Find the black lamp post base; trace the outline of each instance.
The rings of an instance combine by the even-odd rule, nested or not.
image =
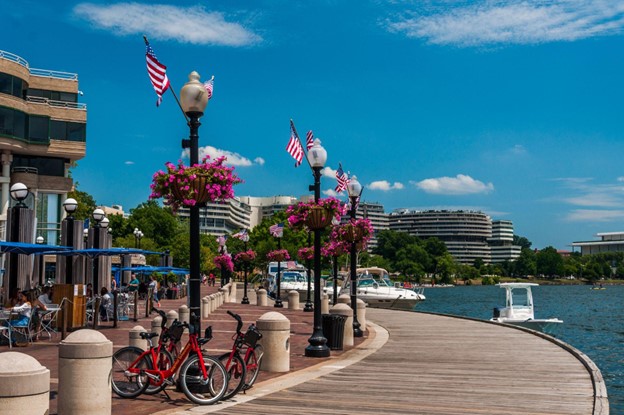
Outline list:
[[[359,328],[354,328],[353,333],[354,337],[363,337],[363,331],[358,327]]]
[[[275,300],[274,307],[277,308],[283,308],[283,304],[281,299],[279,297]]]
[[[318,357],[316,358],[329,357],[330,355],[330,349],[324,344],[322,345],[316,346],[310,345],[306,347],[305,352],[305,356],[308,357]]]
[[[242,299],[241,304],[250,304],[250,302],[248,298],[248,296],[247,298],[246,296]]]
[[[313,312],[314,310],[312,303],[308,301],[307,303],[306,301],[303,311],[306,312]]]

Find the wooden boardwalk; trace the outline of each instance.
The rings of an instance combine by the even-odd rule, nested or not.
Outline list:
[[[552,342],[516,329],[476,321],[429,314],[367,309],[367,318],[385,328],[389,333],[389,339],[381,349],[355,364],[289,388],[230,407],[196,407],[184,413],[257,414],[426,414],[475,414],[484,415],[551,414],[574,415],[609,414],[605,390],[601,408],[594,410],[595,400],[594,383],[589,371],[577,357]]]

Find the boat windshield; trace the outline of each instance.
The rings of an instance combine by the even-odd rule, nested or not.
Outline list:
[[[304,279],[302,275],[298,273],[290,272],[285,272],[281,277],[281,281],[284,282],[299,282],[304,281]]]
[[[528,290],[524,289],[512,289],[511,292],[511,304],[507,304],[517,308],[524,308],[532,306],[530,297],[528,294]]]
[[[376,281],[372,278],[365,278],[361,277],[358,281],[358,287],[372,287],[378,281]]]

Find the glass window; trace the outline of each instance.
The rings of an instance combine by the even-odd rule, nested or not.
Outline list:
[[[16,97],[23,98],[23,86],[24,82],[20,78],[14,77],[13,80],[13,84],[12,95]]]
[[[86,141],[86,124],[80,123],[67,122],[67,140],[72,141],[77,141],[82,142]]]
[[[61,140],[67,140],[67,129],[66,122],[62,121],[52,120],[50,122],[50,139]]]
[[[15,110],[13,114],[13,136],[24,139],[26,138],[26,127],[28,118],[26,113],[19,111]]]
[[[49,140],[49,118],[40,116],[29,115],[29,130],[28,137],[30,141],[35,142],[40,142],[47,143]]]
[[[12,82],[13,76],[4,73],[0,73],[0,93],[8,94],[12,94]]]
[[[64,102],[77,102],[77,95],[76,93],[60,92],[60,100]]]
[[[41,157],[27,156],[15,154],[14,153],[12,167],[30,167],[37,168],[39,174],[52,176],[63,177],[65,176],[65,164],[67,160],[61,158]]]
[[[13,129],[14,124],[13,115],[15,111],[8,108],[0,107],[0,134],[14,136],[14,127]]]

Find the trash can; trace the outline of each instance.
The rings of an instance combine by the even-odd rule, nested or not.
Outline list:
[[[347,318],[346,316],[331,314],[323,314],[322,317],[323,333],[327,340],[327,346],[332,350],[343,350],[344,330],[344,325]]]

